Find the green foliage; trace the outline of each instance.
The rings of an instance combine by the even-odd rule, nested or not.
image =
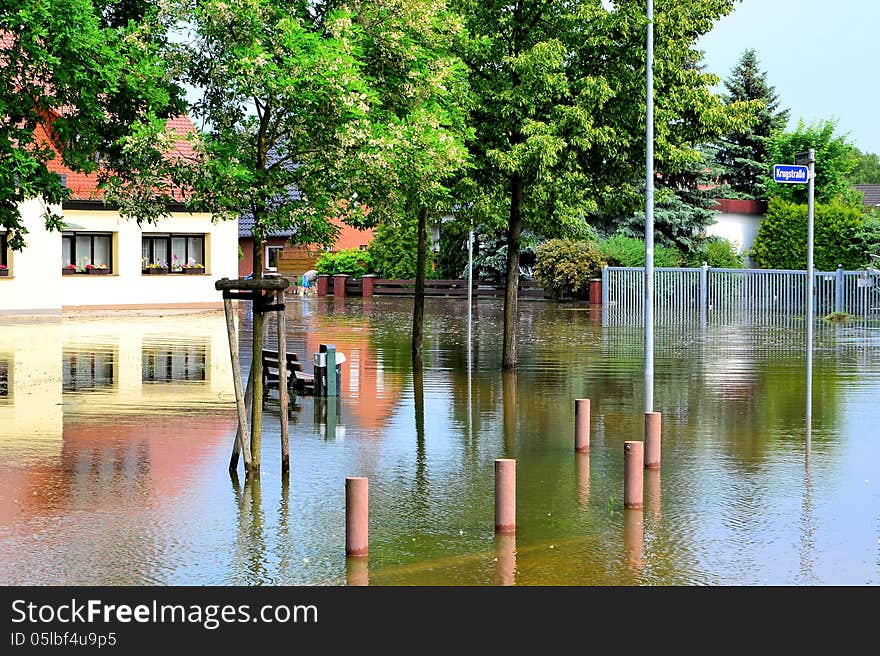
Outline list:
[[[645,242],[641,239],[621,234],[617,234],[599,242],[598,246],[602,256],[610,266],[641,267],[645,266]],[[655,244],[654,263],[656,267],[677,267],[681,265],[682,255],[677,249]]]
[[[796,130],[792,132],[780,132],[774,135],[768,146],[768,158],[764,180],[768,196],[796,203],[807,203],[807,184],[780,184],[772,181],[772,165],[777,164],[794,164],[796,154],[806,152],[812,147],[816,152],[816,163],[815,198],[817,202],[827,202],[839,197],[847,202],[857,202],[860,196],[851,187],[850,179],[857,162],[852,146],[846,140],[845,136],[835,134],[836,125],[834,121],[828,120],[809,125],[800,120]]]
[[[856,239],[857,245],[861,253],[865,254],[867,260],[867,254],[880,255],[880,214],[875,210],[870,212],[865,216],[863,221],[856,234]]]
[[[374,270],[384,278],[393,279],[414,279],[417,271],[417,254],[418,245],[417,222],[416,217],[404,217],[397,221],[386,220],[379,224],[374,237],[368,248],[368,252],[372,260]],[[426,264],[426,274],[433,269],[430,252]]]
[[[505,278],[507,258],[507,249],[506,236],[502,231],[479,235],[479,245],[475,247],[474,264],[474,277],[479,280],[495,284],[503,282]]]
[[[599,275],[604,264],[601,254],[595,242],[580,242],[568,240],[554,239],[541,244],[536,251],[535,276],[539,284],[554,298],[572,297],[582,299],[589,298],[589,281]]]
[[[715,146],[715,160],[721,169],[721,176],[730,185],[732,197],[760,199],[765,197],[764,178],[766,174],[768,141],[772,134],[785,128],[788,120],[788,110],[780,110],[778,95],[774,87],[767,82],[767,73],[760,70],[755,50],[747,49],[724,84],[727,92],[724,98],[726,104],[744,101],[752,101],[752,123],[748,127],[723,134]]]
[[[880,158],[877,154],[871,153],[862,153],[857,147],[853,146],[853,155],[856,160],[856,164],[851,174],[849,179],[852,184],[880,184]]]
[[[333,253],[323,253],[318,260],[316,268],[319,273],[328,275],[345,274],[358,278],[373,272],[372,256],[369,251],[363,251],[357,248],[353,248]]]
[[[696,249],[689,253],[686,260],[686,267],[700,267],[704,261],[711,267],[718,268],[743,268],[743,258],[737,254],[732,244],[728,240],[718,237],[710,237]]]
[[[835,200],[825,204],[816,204],[814,220],[814,266],[821,271],[834,271],[839,263],[846,269],[858,269],[865,265],[865,256],[858,238],[865,223],[862,208]],[[769,204],[767,214],[759,229],[753,249],[756,262],[760,268],[794,269],[806,269],[807,249],[807,206],[791,203],[774,197]]]
[[[41,136],[42,128],[48,128],[64,165],[75,171],[90,173],[100,170],[102,177],[120,176],[132,179],[141,173],[126,156],[121,144],[133,127],[143,122],[149,123],[179,110],[180,89],[170,83],[157,55],[164,36],[154,27],[155,10],[146,3],[131,16],[140,19],[111,28],[101,21],[90,0],[33,0],[23,3],[6,3],[0,15],[0,34],[7,36],[0,59],[0,104],[3,128],[0,132],[0,225],[10,232],[9,246],[15,251],[25,247],[25,232],[18,206],[25,200],[39,197],[45,201],[44,219],[47,230],[61,230],[62,220],[47,207],[61,203],[70,193],[48,166],[56,155]]]

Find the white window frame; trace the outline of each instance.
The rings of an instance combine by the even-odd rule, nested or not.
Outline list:
[[[284,246],[274,245],[266,245],[265,250],[264,271],[277,272],[277,266],[273,267],[269,266],[269,262],[270,260],[269,255],[270,249],[275,249],[283,252]],[[276,264],[277,262],[277,256],[276,258]]]

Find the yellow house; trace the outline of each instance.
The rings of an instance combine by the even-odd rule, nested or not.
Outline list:
[[[56,157],[50,168],[62,177],[71,194],[61,207],[52,207],[53,212],[62,216],[65,226],[63,232],[47,231],[42,216],[46,209],[42,199],[32,199],[19,206],[27,232],[27,245],[22,252],[9,251],[6,233],[0,227],[0,315],[57,315],[68,309],[111,308],[209,308],[222,306],[220,295],[213,287],[216,279],[238,277],[238,220],[213,222],[211,215],[186,212],[182,205],[170,208],[170,216],[156,225],[126,220],[103,204],[95,175],[84,175],[65,169]],[[169,120],[169,128],[180,135],[195,130],[187,117]],[[179,148],[188,147],[181,140]]]

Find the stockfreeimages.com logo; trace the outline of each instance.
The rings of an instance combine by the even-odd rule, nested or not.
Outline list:
[[[190,604],[159,604],[156,600],[149,604],[110,604],[93,598],[84,602],[73,599],[68,603],[39,604],[20,599],[12,602],[12,623],[44,624],[55,623],[67,624],[116,623],[125,624],[134,623],[167,623],[198,624],[209,630],[213,630],[223,624],[253,622],[274,623],[318,623],[318,611],[315,605],[263,605],[254,612],[250,605]]]

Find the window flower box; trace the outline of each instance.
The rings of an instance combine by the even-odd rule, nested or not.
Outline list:
[[[151,275],[168,274],[168,268],[166,267],[155,266],[151,266],[142,270],[142,274]]]
[[[76,273],[76,268],[73,264],[66,266],[62,266],[62,275],[71,275]]]
[[[191,266],[187,265],[182,267],[182,272],[185,274],[204,274],[205,271],[204,266],[198,265],[200,266]]]
[[[97,275],[106,275],[110,273],[109,268],[105,265],[86,265],[85,270],[86,274]]]
[[[4,265],[0,265],[0,277],[6,277],[9,275],[9,271],[7,267]]]

